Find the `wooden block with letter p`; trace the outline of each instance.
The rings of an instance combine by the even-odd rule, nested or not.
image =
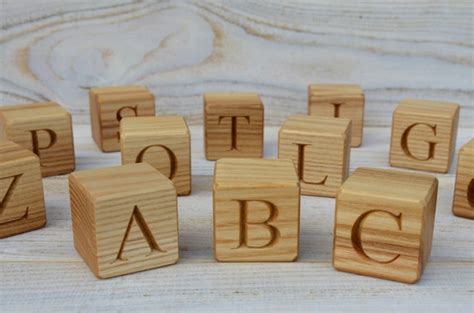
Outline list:
[[[299,238],[300,192],[298,179],[293,162],[288,160],[244,159],[225,158],[217,161],[215,167],[213,192],[214,222],[214,248],[216,260],[230,262],[295,261],[298,255]]]
[[[420,278],[429,258],[432,243],[438,185],[438,181],[434,176],[382,169],[358,168],[345,182],[338,193],[336,200],[336,212],[334,233],[333,264],[336,269],[348,272],[408,283],[414,283]]]
[[[453,213],[458,216],[467,218],[474,219],[474,139],[472,139],[463,146],[459,152],[454,196],[453,207]]]
[[[75,248],[94,274],[100,278],[107,278],[155,268],[176,263],[178,259],[178,238],[177,197],[175,189],[170,180],[146,162],[96,170],[89,170],[72,173],[69,178],[72,224]]]

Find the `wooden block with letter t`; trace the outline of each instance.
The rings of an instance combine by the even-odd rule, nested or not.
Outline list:
[[[214,222],[214,248],[216,260],[230,262],[295,261],[298,255],[299,238],[300,196],[299,184],[294,165],[292,160],[241,159],[225,158],[217,161],[215,167],[213,192]]]
[[[155,268],[176,263],[178,259],[178,238],[177,197],[175,189],[170,180],[146,162],[115,167],[71,173],[69,180],[72,223],[75,248],[94,274],[100,278],[107,278]]]
[[[434,176],[381,169],[359,168],[345,182],[338,193],[336,200],[336,212],[334,233],[333,264],[336,269],[348,272],[408,283],[414,283],[420,278],[429,258],[432,243],[438,185],[438,181]]]
[[[205,152],[207,160],[215,160],[226,157],[243,158],[258,158],[263,156],[264,109],[261,100],[257,94],[238,93],[231,94],[208,93],[204,95],[204,118],[205,140]]]
[[[467,218],[474,219],[474,139],[472,139],[463,146],[459,152],[455,188],[454,192],[453,213],[458,216]]]

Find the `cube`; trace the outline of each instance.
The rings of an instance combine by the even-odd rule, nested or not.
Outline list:
[[[333,265],[338,270],[407,283],[414,283],[420,278],[429,258],[432,243],[438,185],[438,181],[434,176],[381,169],[359,168],[345,182],[338,193],[336,200],[336,211],[334,232]]]
[[[453,213],[458,216],[467,218],[474,219],[474,139],[472,139],[462,147],[459,153],[457,170],[453,206]]]
[[[214,223],[214,244],[215,258],[219,261],[234,262],[295,261],[298,255],[299,237],[300,193],[298,179],[293,162],[288,160],[244,159],[227,158],[216,161],[213,191]]]
[[[146,270],[176,263],[178,259],[178,236],[177,197],[175,189],[171,181],[146,162],[96,170],[87,170],[70,174],[69,183],[72,223],[75,248],[95,275],[100,278],[107,278]]]

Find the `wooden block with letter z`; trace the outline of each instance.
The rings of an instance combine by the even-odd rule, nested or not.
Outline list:
[[[204,95],[204,118],[205,140],[205,152],[207,160],[215,160],[226,157],[243,158],[258,158],[263,156],[264,108],[259,96],[256,94],[239,93],[231,94],[208,93]]]
[[[213,192],[214,222],[214,248],[216,260],[230,262],[295,261],[298,255],[299,235],[300,200],[300,192],[298,179],[293,162],[288,160],[242,159],[225,158],[217,161],[215,167]]]
[[[170,180],[146,162],[118,167],[84,171],[72,173],[69,178],[72,224],[75,248],[94,274],[100,278],[107,278],[155,268],[176,263],[178,259],[178,238],[177,197],[175,189]]]
[[[64,174],[72,172],[75,168],[75,158],[71,115],[67,111],[57,104],[52,102],[48,102],[4,107],[0,108],[0,139],[9,140],[14,142],[32,151],[40,157],[42,177]]]
[[[453,213],[458,216],[474,219],[474,139],[471,140],[463,146],[459,152],[456,180],[454,194],[453,209]]]
[[[380,169],[358,168],[345,182],[338,193],[336,201],[336,212],[334,233],[333,264],[336,269],[348,272],[408,283],[414,283],[420,278],[428,260],[431,251],[437,196],[438,182],[435,176]]]

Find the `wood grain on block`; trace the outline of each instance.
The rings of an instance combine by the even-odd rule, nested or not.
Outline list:
[[[380,169],[358,168],[344,183],[336,198],[336,214],[334,230],[333,265],[338,270],[408,283],[414,283],[421,277],[431,251],[438,186],[438,182],[435,176]]]
[[[454,192],[453,213],[458,216],[474,219],[474,139],[472,139],[463,146],[459,152],[456,179]]]
[[[351,145],[351,120],[343,118],[322,117],[310,116],[290,116],[281,128],[279,132],[278,149],[278,159],[289,159],[293,160],[297,168],[297,173],[300,181],[301,193],[305,195],[315,195],[320,196],[335,197],[337,192],[349,173],[349,169]]]

